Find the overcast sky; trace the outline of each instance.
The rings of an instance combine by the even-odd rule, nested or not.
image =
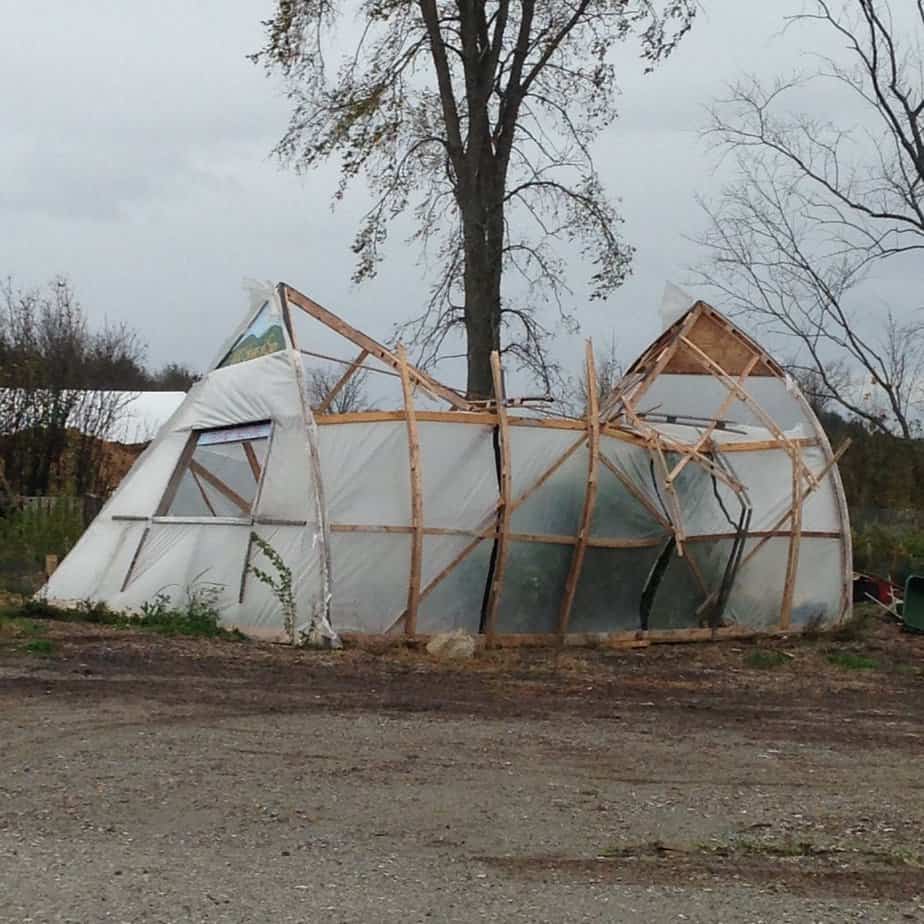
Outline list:
[[[364,196],[359,188],[332,214],[329,203],[336,176],[334,168],[301,179],[271,159],[270,150],[285,128],[288,108],[280,89],[244,57],[258,47],[269,3],[245,0],[169,0],[143,5],[105,0],[78,0],[50,5],[0,0],[3,26],[0,37],[0,273],[25,286],[39,284],[57,272],[69,275],[91,317],[128,322],[148,340],[151,363],[177,360],[202,369],[245,308],[242,277],[287,281],[380,338],[419,307],[427,289],[412,251],[396,237],[378,279],[357,288],[351,284],[351,241]],[[684,237],[698,232],[703,222],[693,196],[717,191],[720,173],[697,133],[704,120],[703,107],[745,69],[768,77],[799,65],[802,36],[778,36],[785,15],[800,3],[703,0],[704,11],[676,53],[653,75],[644,76],[628,48],[619,66],[623,89],[620,117],[598,147],[598,164],[610,191],[622,199],[623,235],[638,248],[632,278],[606,303],[592,302],[581,308],[582,333],[604,342],[615,332],[620,353],[629,359],[658,333],[658,305],[666,280],[683,283],[698,253]],[[580,364],[580,337],[562,337],[555,354],[573,369]]]

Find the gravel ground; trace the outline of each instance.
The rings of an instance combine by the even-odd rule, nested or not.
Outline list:
[[[52,658],[33,658],[14,637],[0,643],[0,918],[3,922],[614,922],[768,922],[924,921],[924,643],[882,629],[874,646],[881,670],[846,671],[827,663],[828,643],[788,643],[789,661],[773,671],[748,668],[748,649],[722,644],[620,652],[488,654],[465,666],[441,665],[413,652],[314,655],[263,645],[163,639],[93,627],[51,625]]]

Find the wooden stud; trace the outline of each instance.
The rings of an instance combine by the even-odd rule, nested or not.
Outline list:
[[[330,390],[314,411],[316,415],[320,415],[324,414],[351,377],[369,354],[368,350],[363,348],[349,366],[339,379]]]
[[[598,383],[595,368],[592,341],[588,339],[585,350],[585,365],[588,401],[587,416],[588,446],[589,450],[588,475],[583,508],[574,551],[565,585],[564,594],[559,615],[559,633],[562,637],[567,631],[571,612],[583,564],[597,492],[600,437],[600,431],[598,397]]]
[[[793,601],[798,568],[803,503],[800,494],[800,473],[794,456],[792,460],[792,473],[791,530],[781,611],[781,620],[780,629],[787,630],[791,625]]]
[[[251,529],[248,535],[248,539],[245,552],[243,567],[239,584],[238,604],[243,604],[246,586],[246,581],[249,571],[249,565],[253,542],[253,537],[254,531]]]
[[[141,535],[137,546],[131,560],[120,588],[120,592],[124,592],[129,584],[134,569],[145,541],[150,531],[150,526],[146,526]]]
[[[188,467],[191,473],[200,477],[239,508],[243,513],[249,516],[252,505],[242,497],[223,481],[195,459],[190,459]]]
[[[286,284],[282,284],[284,288],[287,301],[292,302],[311,316],[395,370],[400,372],[400,361],[394,353],[367,335],[354,328],[335,314]],[[436,398],[441,398],[452,406],[461,410],[470,409],[470,404],[462,395],[442,384],[414,366],[408,365],[407,370],[410,377]]]
[[[812,477],[811,483],[801,489],[799,500],[800,507],[804,503],[807,497],[817,489],[847,450],[853,441],[848,437],[831,457],[818,475]],[[770,539],[782,535],[779,531],[784,524],[791,518],[794,507],[791,506],[773,525],[770,529],[759,533],[762,537],[741,560],[739,569],[747,565],[760,550]],[[716,597],[714,591],[704,603],[708,603]],[[820,537],[829,538],[828,534],[822,533]]]
[[[506,409],[504,405],[505,391],[499,353],[493,350],[490,358],[498,424],[498,437],[500,460],[499,482],[500,490],[500,502],[496,551],[494,572],[488,596],[485,625],[489,645],[495,634],[497,610],[502,590],[507,557],[507,542],[511,513],[511,473],[509,436]]]
[[[244,452],[254,478],[255,482],[259,484],[261,476],[261,469],[259,461],[253,448],[249,441],[245,440],[242,444]]]
[[[848,437],[817,476],[812,476],[812,482],[801,489],[799,504],[804,504],[807,497],[816,490],[849,447],[852,441]],[[750,561],[763,545],[773,537],[790,518],[793,512],[791,507],[773,525],[764,537],[743,558],[741,563],[742,567]]]
[[[485,539],[497,537],[498,533],[496,524],[497,512],[502,503],[498,499],[482,521],[482,526],[473,540],[454,557],[421,591],[420,600],[425,598]],[[522,492],[520,496],[511,503],[511,514],[548,480],[575,451],[587,441],[584,435],[574,443],[554,462],[542,474],[535,482]],[[330,529],[341,529],[345,531],[360,531],[366,527],[340,525]],[[404,620],[406,614],[403,612],[393,621],[392,626]],[[398,530],[402,527],[380,527],[384,530]],[[424,533],[430,533],[434,529],[427,527]]]
[[[176,495],[181,481],[196,448],[198,440],[198,434],[191,432],[177,462],[176,466],[168,482],[160,502],[155,510],[154,515],[159,516],[166,515]]]
[[[420,587],[423,547],[423,502],[419,436],[405,347],[401,344],[398,348],[398,356],[407,429],[409,453],[412,541],[409,586],[405,625],[405,634],[413,636],[416,632],[417,614],[420,595]]]

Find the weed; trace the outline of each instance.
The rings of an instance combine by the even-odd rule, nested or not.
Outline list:
[[[33,637],[42,633],[44,627],[19,615],[17,611],[7,611],[0,612],[0,638],[7,636],[15,638]]]
[[[272,591],[283,613],[285,631],[291,642],[295,644],[295,629],[296,607],[293,589],[291,569],[287,566],[281,556],[272,545],[253,531],[250,539],[274,567],[277,573],[276,577],[252,565],[248,565],[248,571]]]
[[[828,654],[827,660],[833,665],[846,670],[875,670],[879,668],[878,662],[867,656],[847,651],[836,651]]]
[[[227,630],[219,625],[220,616],[217,606],[217,598],[221,591],[221,587],[205,584],[193,584],[186,588],[186,600],[179,604],[173,604],[168,593],[162,592],[141,606],[141,616],[110,610],[104,603],[84,601],[73,608],[62,608],[41,599],[28,600],[16,609],[6,608],[0,612],[0,631],[7,625],[13,635],[33,634],[41,630],[40,625],[30,620],[55,620],[69,622],[86,622],[118,628],[133,628],[156,632],[160,634],[205,637],[219,637],[231,640],[244,640],[244,636],[236,630]],[[33,626],[34,632],[27,631],[27,626]]]
[[[162,591],[149,601],[142,604],[140,627],[165,635],[178,635],[208,637],[224,636],[239,637],[239,633],[226,631],[220,625],[220,614],[217,604],[222,588],[216,585],[204,584],[194,584],[187,587],[185,603],[179,606],[173,603],[169,595]]]
[[[771,669],[776,668],[788,662],[789,659],[781,652],[777,650],[756,648],[748,652],[745,658],[745,662],[748,667],[759,669]]]
[[[50,639],[44,638],[37,638],[30,641],[25,645],[25,649],[28,653],[40,656],[51,656],[54,652],[54,644]]]

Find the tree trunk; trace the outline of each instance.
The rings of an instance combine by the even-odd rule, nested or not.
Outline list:
[[[501,275],[503,255],[503,209],[501,203],[486,206],[484,198],[478,197],[468,210],[463,207],[465,321],[467,344],[467,396],[473,400],[491,399],[494,391],[490,360],[490,353],[495,350],[500,351],[501,295]]]

